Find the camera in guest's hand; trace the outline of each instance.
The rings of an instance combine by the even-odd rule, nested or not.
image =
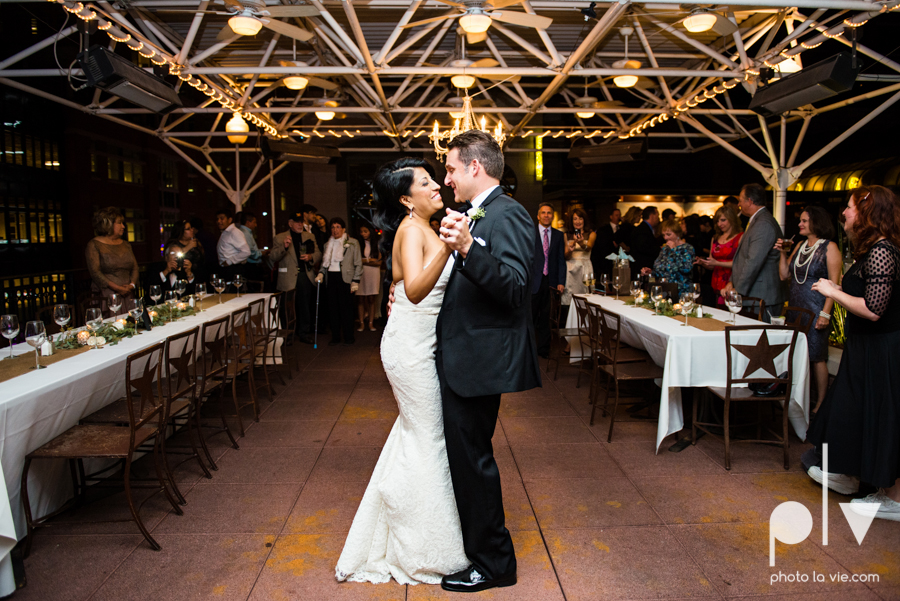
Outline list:
[[[580,229],[575,229],[574,231],[574,235],[577,236],[581,235],[582,234],[582,230]]]

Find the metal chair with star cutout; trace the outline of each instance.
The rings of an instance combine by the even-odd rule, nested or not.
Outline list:
[[[725,328],[726,370],[726,387],[706,387],[710,392],[724,403],[722,424],[698,421],[698,402],[693,405],[692,444],[696,444],[698,430],[724,442],[725,468],[731,470],[731,444],[736,442],[769,444],[782,446],[784,455],[784,468],[789,470],[789,439],[788,408],[793,380],[793,358],[799,332],[796,327],[760,326],[729,326]],[[732,403],[758,402],[756,420],[747,423],[733,424],[731,420]],[[776,401],[782,405],[781,434],[763,423],[763,406]],[[751,439],[732,439],[731,428],[756,427],[756,437]],[[770,345],[769,337],[770,333],[779,340],[788,342]],[[761,438],[764,429],[775,438],[769,439]],[[722,428],[723,435],[719,436],[713,429]],[[761,394],[760,389],[766,389],[771,393]],[[758,375],[761,370],[764,375]]]

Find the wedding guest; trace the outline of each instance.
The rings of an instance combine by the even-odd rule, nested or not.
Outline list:
[[[739,218],[739,220],[742,226],[742,230],[745,231],[749,221],[749,217],[741,211],[739,198],[730,195],[724,199],[723,206],[727,206],[731,208]]]
[[[189,285],[189,293],[193,293],[193,284],[204,281],[203,274],[205,263],[204,248],[194,237],[194,229],[189,221],[175,223],[170,230],[170,236],[163,252],[163,262],[150,271],[147,282],[162,286],[163,291],[172,290],[177,279],[185,279]]]
[[[666,221],[676,219],[676,213],[672,208],[668,208],[663,210],[661,217],[662,221]]]
[[[766,191],[760,184],[746,184],[742,189],[739,198],[741,212],[749,217],[748,223],[733,260],[731,278],[729,282],[722,290],[723,295],[733,290],[746,297],[762,298],[766,306],[780,307],[784,301],[778,267],[781,253],[774,248],[775,242],[783,235],[779,224],[765,206],[766,200]]]
[[[219,265],[222,269],[225,278],[229,279],[237,275],[245,275],[245,265],[251,251],[242,232],[233,223],[234,211],[230,208],[223,208],[218,211],[216,215],[217,224],[221,232],[217,247],[217,253]]]
[[[643,209],[637,206],[633,206],[626,212],[621,221],[616,241],[626,252],[630,252],[630,244],[631,236],[635,229],[636,224],[640,222]]]
[[[311,227],[311,231],[315,236],[320,248],[324,248],[331,236],[328,220],[320,213],[315,214],[315,220]]]
[[[853,189],[844,213],[844,229],[849,237],[855,262],[844,275],[842,286],[829,279],[819,279],[811,289],[847,309],[845,325],[846,339],[838,373],[810,427],[807,437],[821,453],[821,445],[828,443],[829,459],[828,487],[842,494],[856,493],[860,480],[880,489],[864,498],[851,500],[850,509],[859,514],[900,522],[900,385],[897,368],[900,363],[900,199],[886,187],[872,185]],[[814,464],[807,474],[820,484],[825,477],[820,466]],[[868,504],[880,504],[875,512]]]
[[[362,245],[362,262],[363,268],[358,290],[356,294],[358,301],[359,327],[356,331],[363,331],[367,315],[369,331],[377,331],[374,325],[375,311],[375,301],[380,291],[381,285],[381,266],[382,262],[379,250],[379,236],[366,224],[359,226],[358,231]]]
[[[641,275],[652,275],[658,278],[666,278],[668,282],[677,284],[679,294],[684,294],[692,291],[691,271],[694,261],[694,248],[683,239],[683,231],[680,224],[677,220],[672,219],[664,222],[661,227],[665,243],[660,250],[652,268],[646,267],[641,270]]]
[[[126,230],[124,215],[115,207],[108,207],[95,212],[92,222],[95,237],[89,241],[85,250],[86,263],[92,282],[91,288],[92,296],[101,297],[101,308],[106,309],[109,295],[116,294],[121,296],[123,301],[134,297],[134,293],[138,279],[138,265],[129,243],[124,237]]]
[[[712,242],[708,258],[700,258],[696,261],[703,267],[712,271],[711,286],[715,294],[714,302],[724,305],[724,300],[721,294],[722,290],[731,279],[732,263],[742,236],[741,223],[730,206],[724,205],[715,212],[714,219],[716,235]]]
[[[656,229],[660,222],[659,212],[655,206],[649,206],[644,208],[641,214],[642,222],[635,227],[631,234],[629,242],[630,253],[634,259],[632,270],[639,272],[652,266],[659,253],[661,245],[656,236]]]
[[[353,296],[358,290],[363,268],[359,243],[346,235],[346,224],[340,217],[331,218],[332,237],[328,240],[323,255],[322,267],[315,281],[325,284],[329,308],[330,326],[332,338],[328,345],[352,345],[355,341],[353,323]]]
[[[431,228],[436,234],[440,235],[440,219],[436,216],[434,216],[430,219],[429,224]]]
[[[814,326],[806,335],[809,351],[809,359],[812,365],[815,406],[811,413],[817,412],[826,394],[829,374],[827,369],[828,343],[831,330],[831,318],[834,301],[811,289],[813,284],[823,278],[835,282],[839,282],[842,260],[840,251],[833,239],[836,234],[827,210],[817,206],[809,206],[801,213],[799,224],[799,235],[807,239],[791,249],[791,240],[779,239],[774,247],[781,252],[779,269],[781,280],[789,280],[789,305],[808,309],[816,316]],[[789,320],[797,318],[789,312],[786,316]]]
[[[579,208],[574,208],[569,217],[564,241],[566,262],[566,281],[561,303],[566,307],[570,305],[573,294],[584,294],[590,291],[583,281],[586,275],[593,273],[593,266],[590,259],[592,249],[596,241],[596,232],[591,231],[586,212]]]
[[[532,316],[538,353],[542,357],[548,357],[550,343],[550,289],[555,288],[560,292],[564,292],[566,279],[565,240],[564,233],[551,227],[554,213],[553,205],[543,202],[539,207],[537,218],[538,222],[535,232],[534,258],[532,264]]]
[[[217,241],[205,228],[202,219],[196,216],[190,216],[187,221],[190,223],[194,239],[198,241],[203,249],[204,260],[203,271],[206,275],[218,272],[217,251],[216,249]],[[195,268],[199,267],[195,265]]]
[[[278,262],[277,290],[286,291],[295,290],[295,308],[296,320],[295,331],[300,342],[312,344],[314,340],[310,337],[313,316],[310,305],[310,299],[315,297],[315,279],[314,266],[321,258],[322,254],[312,233],[305,230],[310,212],[298,212],[291,215],[288,221],[288,230],[277,234],[273,240],[273,246],[269,256],[272,261]]]
[[[251,279],[261,281],[265,281],[265,275],[262,268],[263,260],[270,252],[268,249],[260,250],[255,237],[255,233],[258,225],[255,213],[251,211],[242,211],[235,215],[235,222],[244,236],[250,250],[250,255],[247,259],[247,276]]]
[[[613,262],[605,258],[610,254],[614,254],[618,253],[620,224],[622,219],[621,212],[618,208],[614,208],[609,216],[609,222],[598,227],[595,233],[596,235],[595,241],[592,247],[590,259],[592,264],[592,271],[596,274],[606,273],[611,275],[612,271]]]

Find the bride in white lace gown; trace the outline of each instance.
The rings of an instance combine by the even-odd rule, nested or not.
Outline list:
[[[439,584],[442,576],[462,570],[470,564],[465,555],[445,446],[440,388],[435,364],[436,324],[446,285],[453,267],[450,252],[429,227],[428,218],[443,206],[439,186],[428,174],[429,165],[418,158],[401,158],[381,168],[374,183],[380,205],[378,219],[385,234],[382,239],[393,246],[391,267],[396,285],[391,313],[381,344],[382,362],[399,406],[399,415],[386,442],[355,517],[336,568],[337,580],[385,583],[392,577],[401,584]]]

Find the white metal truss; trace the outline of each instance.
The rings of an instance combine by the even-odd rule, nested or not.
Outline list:
[[[0,82],[160,138],[240,206],[249,195],[286,165],[270,165],[255,152],[256,136],[267,135],[310,144],[328,143],[346,152],[428,151],[427,132],[435,120],[449,124],[450,99],[459,94],[448,81],[455,74],[477,76],[475,112],[503,122],[508,133],[507,152],[531,152],[535,146],[530,137],[564,138],[542,152],[565,152],[571,144],[614,144],[638,135],[652,140],[650,152],[693,153],[718,144],[760,172],[776,191],[776,218],[784,222],[784,191],[821,157],[900,100],[900,65],[882,53],[893,49],[855,45],[860,54],[878,63],[859,79],[885,83],[880,88],[822,106],[807,106],[767,120],[743,108],[760,83],[761,71],[825,44],[844,51],[851,31],[878,17],[900,26],[900,0],[737,0],[713,7],[736,28],[728,35],[688,33],[681,22],[690,12],[677,0],[597,2],[595,19],[581,16],[591,3],[521,0],[503,10],[554,19],[546,30],[493,21],[484,39],[468,41],[455,19],[468,7],[490,5],[490,0],[465,0],[464,4],[432,0],[270,0],[252,5],[250,0],[50,0],[78,19],[98,22],[100,29],[90,42],[123,47],[175,75],[185,105],[160,118],[155,130],[142,125],[150,112],[98,90],[60,95],[58,79],[81,75],[77,69],[61,70],[47,49],[67,37],[80,35],[70,18],[58,33],[0,59]],[[823,148],[798,164],[799,150],[813,117],[882,95],[887,99]],[[300,5],[309,7],[310,16],[289,18],[251,38],[228,31],[224,12],[238,3],[258,9]],[[247,181],[228,182],[216,160],[231,152],[237,161],[249,153],[258,159]],[[252,123],[249,142],[238,149],[227,142],[223,116],[236,111]],[[621,27],[634,31],[629,57],[641,61],[640,69],[613,67],[624,54]],[[599,99],[589,120],[574,116],[587,85]],[[297,92],[286,90],[284,78],[299,74],[319,83]],[[326,99],[336,101],[338,118],[327,122],[312,117]],[[622,91],[610,81],[618,75],[636,75],[644,85]],[[50,57],[41,67],[19,68],[22,60],[34,55]],[[788,153],[788,123],[803,121]],[[488,59],[493,66],[466,67],[461,52],[470,60]],[[309,34],[307,41],[289,37],[298,27]],[[741,139],[752,139],[756,147],[735,146]],[[712,141],[698,146],[698,137]]]

